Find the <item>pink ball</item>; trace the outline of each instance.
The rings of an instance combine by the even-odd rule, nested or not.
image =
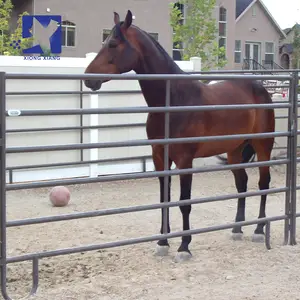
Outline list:
[[[56,186],[51,189],[49,196],[51,202],[53,206],[60,207],[66,206],[69,203],[70,199],[70,192],[67,187],[61,186]]]

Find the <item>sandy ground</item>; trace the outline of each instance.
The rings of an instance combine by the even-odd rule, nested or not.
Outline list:
[[[182,263],[174,263],[174,257],[181,238],[170,239],[171,248],[168,257],[158,257],[153,255],[156,242],[44,259],[40,261],[40,283],[38,292],[34,299],[69,300],[93,299],[114,300],[160,299],[164,300],[191,299],[197,300],[274,299],[300,299],[300,246],[282,246],[283,238],[283,221],[271,224],[271,238],[272,248],[269,252],[263,244],[251,243],[254,226],[244,228],[244,241],[234,241],[230,240],[230,230],[194,236],[190,248],[194,256],[190,261]],[[151,211],[46,224],[28,226],[8,229],[8,256],[40,251],[105,242],[134,237],[157,234],[160,228],[160,210]],[[145,179],[123,182],[70,186],[72,197],[69,206],[62,208],[52,208],[48,200],[49,189],[31,190],[8,192],[8,220],[102,209],[158,202],[158,179]],[[236,213],[236,199],[224,202],[212,203],[193,206],[191,217],[192,228],[221,224],[233,221]],[[227,193],[235,193],[234,181],[230,172],[219,172],[194,176],[192,196],[196,197],[217,195]],[[8,293],[15,300],[27,295],[31,286],[31,263],[25,262],[8,265]],[[269,195],[267,206],[267,216],[284,214],[284,194]],[[248,198],[245,217],[249,220],[258,217],[259,197]],[[272,178],[271,187],[285,187],[285,175],[282,168],[272,167]],[[171,227],[173,231],[181,230],[182,221],[179,207],[171,208]],[[257,190],[257,169],[249,170],[249,190]],[[179,184],[178,177],[173,177],[172,197],[177,200],[179,196]]]

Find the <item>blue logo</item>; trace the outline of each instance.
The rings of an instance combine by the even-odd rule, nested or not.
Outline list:
[[[22,49],[23,54],[44,54],[43,48],[50,50],[51,54],[60,54],[62,51],[62,45],[61,43],[62,39],[61,20],[61,16],[57,15],[26,15],[22,17],[22,39],[30,38],[34,38],[35,40],[32,47],[26,49]],[[15,48],[21,49],[22,45],[20,40],[12,41],[14,42],[10,45]],[[38,36],[33,36],[33,26],[36,32],[37,30],[43,37],[43,43],[40,41]]]

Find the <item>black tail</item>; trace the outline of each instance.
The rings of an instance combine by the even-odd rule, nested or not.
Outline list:
[[[243,157],[242,163],[253,162],[255,158],[256,153],[252,145],[247,142],[247,143],[244,148],[242,152],[242,159]],[[219,155],[217,156],[216,156],[221,162],[221,164],[228,164],[228,160],[225,158]]]
[[[272,98],[271,96],[265,87],[264,88],[263,82],[257,81],[248,81],[248,82],[244,80],[243,83],[245,84],[252,89],[253,95],[257,97],[262,97],[260,98],[264,100],[264,103],[273,103]],[[257,153],[255,151],[251,144],[247,141],[245,141],[245,145],[242,154],[242,159],[243,157],[242,163],[253,162]],[[219,156],[215,156],[221,161],[221,164],[228,164],[228,160],[225,158],[218,155]]]
[[[270,94],[266,88],[264,86],[262,81],[256,81],[251,81],[252,89],[254,96],[258,96],[258,97],[262,96],[264,98],[260,98],[262,99],[266,102],[264,103],[273,103],[272,98]]]

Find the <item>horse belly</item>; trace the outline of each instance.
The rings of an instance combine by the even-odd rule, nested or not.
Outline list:
[[[233,115],[230,119],[227,112],[217,112],[216,114],[212,114],[210,120],[218,120],[214,123],[210,122],[206,124],[205,128],[202,132],[198,132],[198,136],[217,136],[228,135],[245,134],[249,134],[253,133],[255,121],[255,110],[242,110],[238,112],[240,113],[233,112]],[[230,152],[232,151],[242,144],[246,139],[239,139],[237,140],[218,140],[198,143],[195,157],[208,157]]]
[[[197,150],[195,154],[195,157],[209,157],[219,155],[225,153],[227,153],[232,151],[242,144],[245,141],[242,139],[238,140],[229,140],[223,141],[203,142],[198,144]]]

